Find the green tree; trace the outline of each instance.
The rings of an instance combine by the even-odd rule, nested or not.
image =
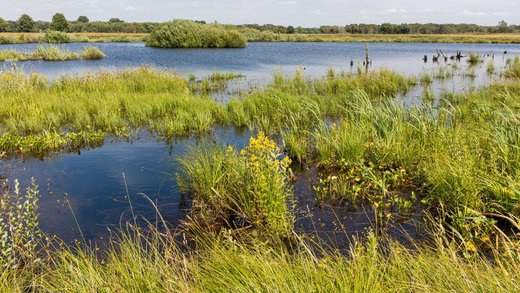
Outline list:
[[[52,30],[66,32],[68,29],[68,22],[65,17],[62,13],[57,13],[52,17],[52,21],[50,27]]]
[[[89,23],[89,20],[87,16],[79,16],[77,20],[78,23]]]
[[[498,32],[501,33],[505,33],[510,32],[509,26],[508,26],[507,22],[506,22],[503,20],[499,22],[498,27]]]
[[[16,24],[17,31],[20,32],[31,32],[33,31],[35,22],[33,20],[30,16],[26,14],[22,14],[18,20]]]
[[[8,29],[9,25],[7,21],[2,18],[0,18],[0,32],[6,32]]]
[[[294,27],[290,25],[290,26],[287,27],[286,32],[288,34],[293,34],[295,33],[295,29]]]

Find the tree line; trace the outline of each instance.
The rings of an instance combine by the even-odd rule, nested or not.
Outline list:
[[[107,21],[93,21],[91,22],[87,16],[80,16],[75,20],[67,20],[65,16],[61,13],[55,13],[50,22],[40,20],[36,21],[30,16],[26,14],[22,14],[16,21],[10,21],[0,18],[0,32],[40,32],[49,30],[53,30],[72,33],[79,32],[108,33],[150,33],[161,23],[145,22],[140,23],[134,22],[126,22],[118,18],[112,18]]]
[[[344,26],[332,25],[323,25],[319,27],[314,27],[288,26],[269,24],[251,24],[237,25],[237,28],[248,28],[257,30],[263,32],[270,32],[282,34],[340,34],[344,33],[357,34],[452,34],[475,33],[515,33],[520,32],[520,25],[509,25],[504,21],[500,21],[497,25],[491,26],[486,26],[474,24],[447,24],[427,23],[423,24],[419,23],[397,24],[388,23],[378,24],[349,24]],[[90,22],[87,16],[80,16],[75,20],[67,20],[62,13],[57,13],[53,16],[51,21],[36,21],[30,16],[26,14],[22,14],[17,21],[8,21],[0,18],[0,32],[38,32],[52,30],[67,32],[121,33],[150,33],[161,24],[160,23],[150,22],[126,22],[118,18],[112,18],[107,21],[96,21]],[[201,23],[206,23],[203,21],[195,21]]]

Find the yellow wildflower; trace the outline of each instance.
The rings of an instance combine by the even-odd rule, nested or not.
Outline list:
[[[477,251],[477,249],[475,245],[471,242],[467,242],[466,247],[467,251],[472,251],[470,252],[476,253]]]

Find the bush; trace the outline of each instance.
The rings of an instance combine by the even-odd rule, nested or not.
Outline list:
[[[105,55],[99,48],[91,46],[88,46],[87,48],[86,46],[80,54],[80,56],[82,59],[91,60],[95,60],[102,59],[106,56]]]
[[[63,32],[50,30],[45,33],[44,40],[47,43],[70,43],[71,41],[71,39],[68,34]]]
[[[214,25],[202,24],[187,20],[176,20],[162,25],[152,32],[145,45],[152,47],[173,48],[242,48],[247,46],[247,40],[245,36],[237,30],[228,28],[218,25]]]

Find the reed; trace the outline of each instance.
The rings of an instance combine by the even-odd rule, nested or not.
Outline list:
[[[57,46],[38,46],[35,51],[31,53],[23,52],[19,52],[12,50],[0,50],[0,63],[8,60],[13,61],[34,61],[38,60],[49,61],[66,61],[82,59],[89,60],[98,59],[102,59],[106,56],[103,52],[96,47],[85,47],[82,52],[78,53],[71,52],[67,50]]]

